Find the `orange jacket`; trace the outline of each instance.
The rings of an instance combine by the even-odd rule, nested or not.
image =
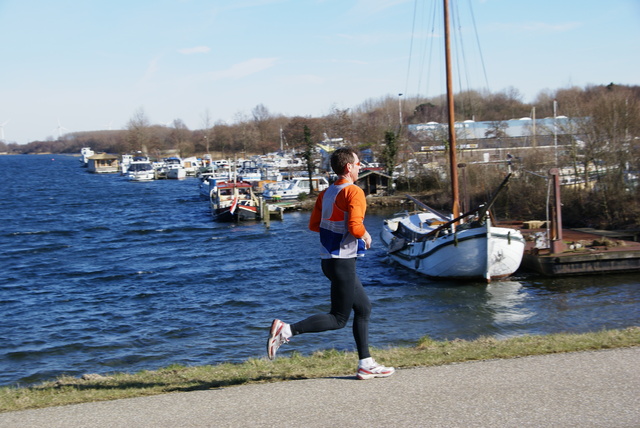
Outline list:
[[[366,210],[366,199],[363,190],[356,185],[351,185],[342,190],[336,198],[335,205],[340,209],[347,212],[349,216],[348,230],[356,238],[361,238],[366,234],[366,229],[363,223]],[[317,199],[309,221],[309,229],[316,232],[320,232],[320,226],[322,210],[322,202],[325,191],[321,191]],[[340,179],[333,184],[339,185],[345,183],[346,180]]]

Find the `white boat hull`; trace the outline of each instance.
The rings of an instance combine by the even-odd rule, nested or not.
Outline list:
[[[149,172],[144,171],[146,172],[131,172],[127,173],[127,179],[130,181],[151,181],[155,179],[155,175],[153,171]]]
[[[186,178],[187,174],[185,169],[181,167],[177,168],[169,168],[166,173],[166,177],[169,179],[182,179]]]
[[[126,175],[127,179],[131,181],[149,181],[155,179],[155,171],[152,164],[147,161],[133,161],[128,165]]]
[[[488,220],[485,224],[467,229],[459,229],[454,233],[449,233],[420,240],[409,241],[396,235],[386,223],[383,229],[382,239],[388,248],[388,255],[391,260],[409,269],[433,278],[439,278],[489,281],[510,276],[518,269],[522,260],[525,242],[520,232],[513,228],[493,227]]]
[[[307,194],[310,192],[309,179],[301,177],[295,177],[293,180],[281,181],[268,186],[263,193],[265,200],[273,201],[288,200],[295,200],[299,198],[302,193]],[[323,177],[313,177],[314,185],[314,190],[321,191],[329,187],[329,182]]]

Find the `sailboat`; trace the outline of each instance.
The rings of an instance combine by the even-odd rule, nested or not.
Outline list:
[[[448,126],[450,144],[449,153],[452,199],[452,215],[448,216],[437,211],[408,195],[421,210],[399,213],[384,221],[381,238],[387,249],[388,257],[393,261],[409,269],[433,278],[490,281],[507,277],[514,273],[521,263],[526,242],[518,229],[493,226],[490,211],[500,191],[507,185],[510,175],[507,175],[489,202],[460,215],[453,92],[449,32],[449,7],[448,0],[444,0],[446,73],[447,78]]]

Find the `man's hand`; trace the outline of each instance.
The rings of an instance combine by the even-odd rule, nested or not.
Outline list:
[[[361,238],[363,239],[365,243],[365,247],[367,250],[371,247],[372,241],[371,235],[367,232],[366,232],[364,236]]]

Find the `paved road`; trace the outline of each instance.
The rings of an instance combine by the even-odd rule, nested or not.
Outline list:
[[[640,427],[640,347],[635,348],[563,354],[458,364],[436,367],[399,370],[392,378],[358,381],[353,377],[331,378],[240,386],[214,390],[180,393],[0,414],[0,427],[62,427],[127,427],[373,427]]]

